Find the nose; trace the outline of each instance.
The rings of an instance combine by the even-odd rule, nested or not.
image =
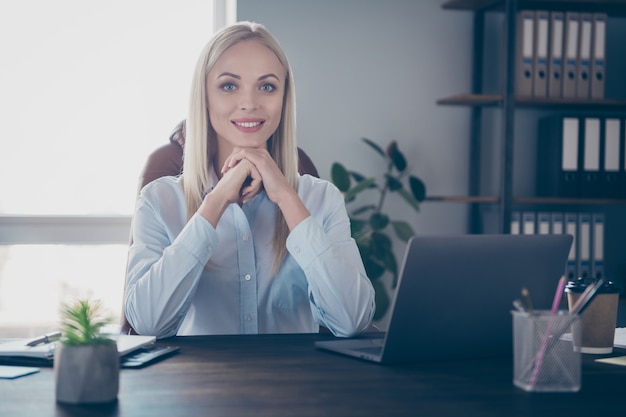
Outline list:
[[[256,110],[258,106],[256,98],[254,91],[249,90],[242,92],[241,97],[240,106],[239,104],[240,110],[249,112]]]

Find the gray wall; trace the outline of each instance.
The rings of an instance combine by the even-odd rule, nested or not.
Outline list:
[[[465,11],[447,11],[442,9],[443,0],[238,0],[238,19],[262,22],[280,41],[287,53],[294,71],[297,91],[299,145],[308,152],[318,167],[323,178],[329,178],[331,163],[340,161],[350,168],[369,175],[382,173],[378,156],[360,142],[360,137],[368,137],[384,144],[395,139],[410,161],[413,173],[425,181],[429,195],[467,195],[467,185],[470,108],[437,106],[436,99],[470,91],[471,79],[473,13]],[[423,202],[419,215],[406,208],[402,201],[388,198],[389,215],[411,221],[418,234],[440,234],[463,233],[467,231],[467,204]],[[534,195],[537,118],[544,115],[564,113],[557,110],[543,111],[519,109],[515,116],[514,196]],[[497,194],[499,186],[502,125],[500,109],[486,108],[483,113],[483,195]],[[626,55],[619,53],[626,34],[624,19],[610,18],[607,30],[607,98],[626,99]],[[488,13],[486,17],[485,63],[484,81],[486,93],[497,94],[500,90],[500,45],[503,17],[502,13]],[[624,221],[618,224],[610,219],[623,218],[623,210],[607,210],[607,225],[611,222],[615,227],[609,227],[607,241],[615,243],[616,238],[610,235],[624,230]],[[609,261],[614,269],[626,268],[623,262],[615,262],[613,253],[623,245],[607,245],[607,274]],[[485,212],[490,219],[497,213],[495,206],[486,206]],[[401,256],[402,245],[396,245],[396,255]]]
[[[467,193],[467,165],[469,110],[465,108],[440,107],[435,104],[436,99],[470,90],[472,13],[441,10],[442,0],[315,0],[238,0],[237,19],[261,22],[276,36],[288,55],[294,74],[297,95],[299,144],[313,159],[323,178],[329,179],[331,163],[337,161],[368,176],[383,173],[382,159],[361,142],[361,137],[371,138],[384,146],[391,140],[396,140],[409,161],[413,173],[423,179],[430,195],[463,195]],[[419,214],[412,211],[392,194],[385,203],[390,215],[410,221],[418,233],[465,233],[467,205],[461,204],[423,203]]]

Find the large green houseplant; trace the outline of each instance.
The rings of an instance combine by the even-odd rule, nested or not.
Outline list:
[[[104,403],[116,400],[119,388],[119,358],[116,341],[101,333],[102,328],[112,320],[105,317],[102,304],[96,301],[78,300],[64,306],[61,312],[62,336],[55,351],[54,366],[56,389],[56,400],[61,403],[79,404],[90,403]]]
[[[375,142],[366,138],[362,138],[363,142],[381,156],[384,162],[383,173],[381,177],[366,176],[354,171],[350,171],[338,162],[333,163],[331,170],[331,181],[343,192],[351,223],[351,233],[357,244],[367,273],[375,289],[377,310],[374,319],[378,320],[384,316],[389,306],[390,298],[381,279],[386,272],[393,274],[392,288],[395,289],[398,277],[398,264],[393,249],[391,230],[401,241],[406,242],[415,234],[410,224],[405,221],[391,219],[384,211],[384,203],[388,195],[395,194],[399,196],[415,211],[419,212],[419,203],[425,199],[426,188],[422,180],[410,174],[407,160],[395,141],[390,142],[385,150]],[[374,203],[357,201],[357,197],[368,191],[377,193]]]

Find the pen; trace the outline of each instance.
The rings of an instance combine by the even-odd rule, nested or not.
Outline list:
[[[530,381],[531,386],[535,386],[541,369],[548,345],[550,335],[552,331],[553,323],[553,318],[550,318],[543,336],[542,343],[537,355]],[[566,282],[565,276],[563,276],[559,279],[553,299],[553,302],[551,308],[551,314],[555,316],[558,312],[558,309]]]
[[[61,337],[61,332],[57,331],[56,332],[52,332],[36,338],[30,341],[25,345],[30,347],[35,346],[44,343],[49,343],[58,339]]]
[[[581,315],[583,312],[589,305],[604,282],[605,281],[601,278],[594,283],[591,283],[583,292],[579,298],[573,306],[570,313],[573,314],[577,314]]]
[[[533,309],[532,303],[529,292],[527,288],[522,288],[521,293],[524,300],[526,304],[526,310],[530,313],[532,313]]]
[[[513,301],[513,305],[515,309],[519,312],[524,313],[526,312],[520,300],[518,299],[516,299]]]

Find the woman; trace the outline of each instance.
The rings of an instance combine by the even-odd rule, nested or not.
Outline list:
[[[297,173],[297,149],[295,135],[295,96],[292,74],[285,55],[276,40],[259,24],[244,22],[226,27],[215,35],[200,55],[194,75],[186,128],[183,175],[158,179],[144,187],[138,199],[133,224],[133,243],[130,248],[125,305],[126,318],[138,333],[166,337],[174,335],[318,332],[321,324],[338,336],[351,336],[367,329],[374,312],[374,291],[366,274],[356,245],[350,236],[350,224],[341,193],[328,182]]]

